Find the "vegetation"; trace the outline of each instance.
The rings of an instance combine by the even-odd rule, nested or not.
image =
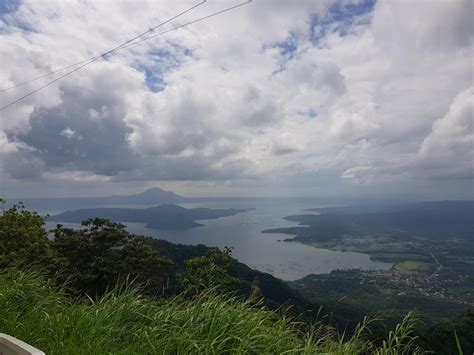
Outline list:
[[[248,209],[221,209],[195,208],[187,209],[183,207],[172,204],[163,204],[155,207],[139,209],[135,208],[97,208],[81,209],[73,211],[68,211],[48,218],[48,221],[65,222],[80,223],[85,220],[96,218],[108,219],[116,221],[139,223],[146,223],[147,228],[179,230],[193,228],[203,226],[195,220],[201,220],[212,219],[229,216],[248,211]]]
[[[340,251],[359,252],[369,254],[372,260],[393,263],[392,269],[382,271],[365,271],[359,270],[335,271],[328,275],[310,275],[289,284],[302,293],[304,297],[312,303],[324,305],[323,312],[330,313],[333,321],[340,326],[354,327],[365,315],[384,314],[384,324],[395,324],[408,310],[417,309],[427,326],[433,326],[437,323],[448,321],[454,316],[474,308],[474,256],[473,223],[474,203],[470,201],[442,201],[399,206],[351,207],[317,209],[322,215],[291,216],[287,219],[307,225],[278,230],[281,232],[294,233],[298,236],[290,241],[300,241],[315,247]]]
[[[54,238],[49,241],[42,217],[19,206],[14,206],[0,214],[0,259],[3,263],[0,269],[0,332],[6,332],[42,349],[49,354],[150,353],[258,353],[413,354],[421,352],[419,345],[420,324],[416,315],[411,312],[391,331],[373,336],[374,321],[364,317],[362,323],[354,326],[351,332],[314,321],[320,310],[320,306],[309,302],[287,284],[269,275],[251,269],[232,258],[230,249],[220,250],[203,246],[184,246],[127,233],[123,225],[99,218],[86,220],[81,230],[72,230],[58,225],[53,232]],[[469,331],[463,328],[471,325],[465,321],[460,328],[456,328],[459,346],[464,347]]]
[[[351,338],[345,339],[322,325],[316,325],[305,331],[300,324],[262,308],[252,307],[249,303],[222,294],[219,290],[211,289],[191,299],[178,296],[168,299],[154,299],[141,296],[137,287],[117,287],[99,298],[76,300],[67,298],[49,282],[35,272],[9,271],[0,273],[0,330],[26,341],[50,354],[142,354],[146,353],[179,354],[195,353],[216,354],[236,353],[263,354],[289,353],[300,354],[364,354],[368,352],[376,354],[414,354],[422,352],[415,344],[416,317],[408,315],[404,322],[392,332],[386,342],[379,347],[364,339],[366,328],[363,324]]]
[[[54,270],[60,270],[56,277],[60,280],[67,281],[68,288],[74,292],[84,292],[90,295],[102,294],[108,288],[118,281],[131,278],[148,283],[148,288],[156,291],[162,288],[167,277],[167,270],[171,263],[168,259],[161,257],[153,247],[148,239],[144,237],[131,235],[125,229],[124,225],[106,220],[97,218],[86,220],[81,224],[86,228],[79,230],[64,228],[59,224],[54,231],[54,240],[50,243],[57,256],[54,262]]]
[[[342,327],[347,326],[351,329],[366,316],[383,316],[385,325],[393,325],[400,321],[404,314],[414,309],[418,311],[424,323],[430,326],[449,319],[454,315],[463,313],[470,308],[469,304],[462,303],[456,298],[441,298],[424,291],[420,286],[413,286],[411,280],[416,279],[416,275],[397,272],[396,280],[391,279],[392,271],[382,272],[367,272],[355,270],[335,271],[329,274],[319,275],[308,275],[301,279],[290,282],[291,286],[300,291],[304,297],[317,304],[324,305],[322,313],[330,313],[334,322]],[[427,284],[434,283],[428,286],[434,288],[433,293],[439,292],[434,280],[428,280]]]
[[[454,353],[453,349],[457,348],[462,350],[464,354],[474,354],[474,313],[470,312],[467,312],[451,320],[439,324],[428,329],[425,333],[424,338],[425,343],[429,345],[429,349],[444,354]]]
[[[178,274],[178,279],[188,294],[199,294],[211,288],[216,287],[225,292],[229,292],[237,289],[239,284],[239,279],[229,275],[230,267],[232,263],[232,253],[230,248],[225,248],[222,253],[214,249],[209,250],[205,255],[193,258],[185,261],[187,267],[185,271]]]
[[[52,251],[49,244],[46,232],[44,228],[44,219],[36,213],[26,210],[22,204],[18,204],[3,212],[0,218],[0,268],[4,268],[10,266],[16,266],[21,267],[32,263],[39,264],[44,264],[48,262],[52,255]],[[0,204],[3,205],[4,201],[0,199]]]
[[[318,318],[320,305],[309,302],[302,297],[300,293],[291,287],[285,282],[269,274],[252,269],[246,265],[229,256],[223,259],[230,261],[230,265],[225,266],[228,270],[228,275],[239,280],[235,285],[234,293],[244,298],[248,296],[255,278],[259,279],[261,290],[261,294],[265,301],[265,305],[270,309],[276,310],[282,308],[291,306],[288,312],[295,316],[303,314],[304,318],[312,320]],[[165,240],[155,239],[150,238],[150,242],[155,249],[163,256],[172,261],[172,266],[169,270],[169,278],[167,281],[165,290],[167,294],[173,294],[179,292],[184,288],[178,276],[188,270],[189,266],[189,260],[205,256],[223,254],[216,248],[212,248],[201,245],[194,246],[190,245],[175,244]],[[217,262],[208,259],[206,263],[211,264]],[[218,261],[222,268],[223,263]]]
[[[377,206],[360,206],[325,208],[312,209],[320,213],[316,215],[312,214],[289,216],[285,217],[286,220],[297,222],[306,227],[294,227],[266,230],[265,233],[284,233],[297,235],[294,240],[305,243],[322,242],[342,237],[343,235],[360,236],[379,234],[388,234],[400,236],[415,235],[437,238],[454,237],[461,237],[467,240],[474,240],[474,218],[474,201],[433,201],[401,205]]]
[[[413,271],[428,271],[432,269],[433,268],[431,264],[423,262],[413,261],[403,261],[394,265],[394,268],[398,270]]]

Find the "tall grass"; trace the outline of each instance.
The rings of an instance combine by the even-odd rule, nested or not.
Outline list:
[[[228,353],[243,354],[282,354],[286,353],[309,354],[321,353],[336,354],[360,354],[365,353],[396,354],[390,350],[404,351],[405,336],[411,337],[412,328],[411,317],[392,334],[395,344],[390,339],[380,348],[376,348],[369,342],[363,340],[365,325],[361,325],[355,335],[348,339],[344,339],[322,325],[316,325],[304,331],[300,324],[284,317],[229,296],[219,294],[218,290],[210,290],[190,300],[179,296],[169,299],[154,299],[141,296],[138,289],[130,287],[116,288],[97,300],[75,300],[68,298],[36,272],[8,271],[0,273],[0,332],[8,333],[37,347],[49,354],[178,354],[224,354]],[[392,349],[392,343],[398,347]]]

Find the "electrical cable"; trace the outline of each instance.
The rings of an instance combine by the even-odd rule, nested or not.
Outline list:
[[[72,70],[66,73],[42,86],[34,90],[29,92],[16,100],[0,108],[0,111],[4,110],[14,105],[20,101],[55,83],[56,82],[92,63],[108,54],[148,40],[155,37],[186,27],[190,25],[204,20],[248,4],[254,0],[249,0],[247,1],[227,8],[202,17],[184,24],[180,25],[168,30],[152,35],[131,43],[127,42],[111,50],[100,55],[81,62],[81,63],[85,63]],[[144,35],[143,34],[136,37],[136,39]],[[171,19],[164,22],[166,23],[172,20]],[[150,30],[144,33],[150,33]]]
[[[131,39],[103,53],[70,65],[61,68],[42,75],[25,81],[4,89],[0,90],[0,94],[1,93],[26,84],[40,79],[54,74],[64,70],[69,69],[97,58],[97,59],[111,53],[141,37],[168,23],[177,18],[205,3],[208,0],[204,0],[199,3],[193,6],[169,19],[155,26]]]

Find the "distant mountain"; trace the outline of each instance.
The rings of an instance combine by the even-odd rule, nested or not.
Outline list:
[[[474,201],[430,201],[425,202],[384,206],[358,206],[309,209],[320,213],[318,215],[312,214],[288,216],[284,219],[297,222],[302,226],[267,230],[263,232],[267,233],[284,233],[298,235],[293,240],[303,242],[310,242],[325,241],[345,235],[390,234],[414,234],[431,237],[459,237],[474,240]]]
[[[82,208],[90,208],[103,206],[120,207],[130,205],[151,205],[185,203],[199,203],[218,202],[231,203],[244,201],[250,205],[254,202],[272,204],[303,203],[307,205],[309,201],[315,201],[315,205],[324,206],[336,206],[359,205],[366,203],[374,204],[374,205],[386,203],[395,204],[394,200],[386,201],[383,199],[374,199],[346,197],[342,196],[337,198],[327,197],[247,197],[243,196],[211,197],[185,197],[170,191],[166,191],[159,188],[151,188],[140,193],[131,195],[121,195],[85,197],[38,198],[29,198],[19,199],[11,198],[7,199],[6,208],[8,208],[15,203],[22,202],[29,208],[41,213],[47,212],[49,213]]]
[[[150,188],[141,193],[133,195],[119,196],[115,196],[103,197],[102,200],[108,204],[166,204],[173,203],[184,202],[188,199],[173,192],[163,190],[159,188]]]
[[[171,229],[176,230],[187,229],[201,226],[203,225],[194,221],[199,220],[213,219],[221,217],[230,216],[248,211],[250,209],[219,209],[197,208],[188,209],[172,204],[165,204],[155,207],[142,209],[122,208],[99,208],[81,209],[74,211],[68,211],[48,218],[48,221],[57,222],[62,222],[79,223],[88,218],[101,218],[108,219],[119,222],[146,223],[146,227],[157,229]]]
[[[126,205],[146,205],[180,203],[188,201],[188,199],[173,192],[163,190],[159,188],[151,188],[141,193],[132,195],[117,195],[101,197],[82,197],[60,198],[43,198],[23,199],[15,201],[8,201],[11,203],[22,201],[28,208],[40,211],[55,211],[77,208],[101,206]]]

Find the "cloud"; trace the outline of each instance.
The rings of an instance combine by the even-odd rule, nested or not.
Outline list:
[[[456,96],[445,116],[439,119],[434,122],[430,134],[424,139],[419,151],[417,163],[426,171],[430,172],[436,176],[441,178],[464,179],[474,179],[474,88],[469,88]]]
[[[441,53],[447,50],[456,50],[463,47],[469,49],[474,38],[473,23],[471,17],[473,9],[473,2],[468,0],[452,1],[434,1],[422,0],[414,3],[407,1],[385,1],[377,3],[373,24],[377,42],[385,48],[392,51],[394,55],[401,56],[412,55],[419,56],[421,52]]]
[[[288,154],[300,151],[301,149],[297,141],[297,138],[293,136],[288,133],[282,133],[280,136],[276,137],[272,143],[271,151],[274,155],[279,156]]]
[[[95,63],[0,114],[0,163],[2,184],[19,192],[22,183],[34,192],[33,186],[81,186],[82,192],[95,186],[135,187],[159,181],[200,189],[204,180],[212,184],[212,190],[241,193],[244,187],[264,186],[267,180],[310,191],[330,191],[348,193],[352,186],[382,186],[385,192],[415,191],[423,181],[427,191],[439,191],[441,184],[446,197],[459,193],[459,178],[472,179],[469,161],[472,138],[472,78],[472,51],[474,32],[469,16],[472,1],[419,1],[415,4],[407,1],[269,1],[261,0],[229,13],[128,49]],[[26,0],[0,16],[0,62],[8,63],[8,70],[0,72],[0,87],[8,87],[29,78],[99,53],[194,4],[180,1],[176,6],[143,0],[137,4],[127,1],[111,1],[67,3]],[[234,4],[230,1],[209,2],[164,29]],[[8,103],[45,81],[31,83],[0,94],[0,105]]]
[[[39,158],[35,153],[35,152],[30,149],[19,148],[18,150],[13,153],[7,155],[2,163],[2,169],[5,169],[9,176],[18,179],[28,179],[37,178],[41,176],[45,169],[44,161]]]
[[[27,154],[44,163],[44,170],[81,170],[103,175],[114,175],[121,171],[129,169],[135,165],[139,160],[129,146],[127,135],[133,131],[125,122],[126,110],[125,105],[126,95],[136,87],[141,85],[141,75],[128,69],[116,65],[103,63],[107,68],[97,67],[88,72],[87,77],[82,77],[80,82],[66,83],[62,86],[61,103],[53,108],[37,108],[30,116],[28,129],[20,133],[10,133],[9,138],[14,141],[19,141],[31,148]]]

